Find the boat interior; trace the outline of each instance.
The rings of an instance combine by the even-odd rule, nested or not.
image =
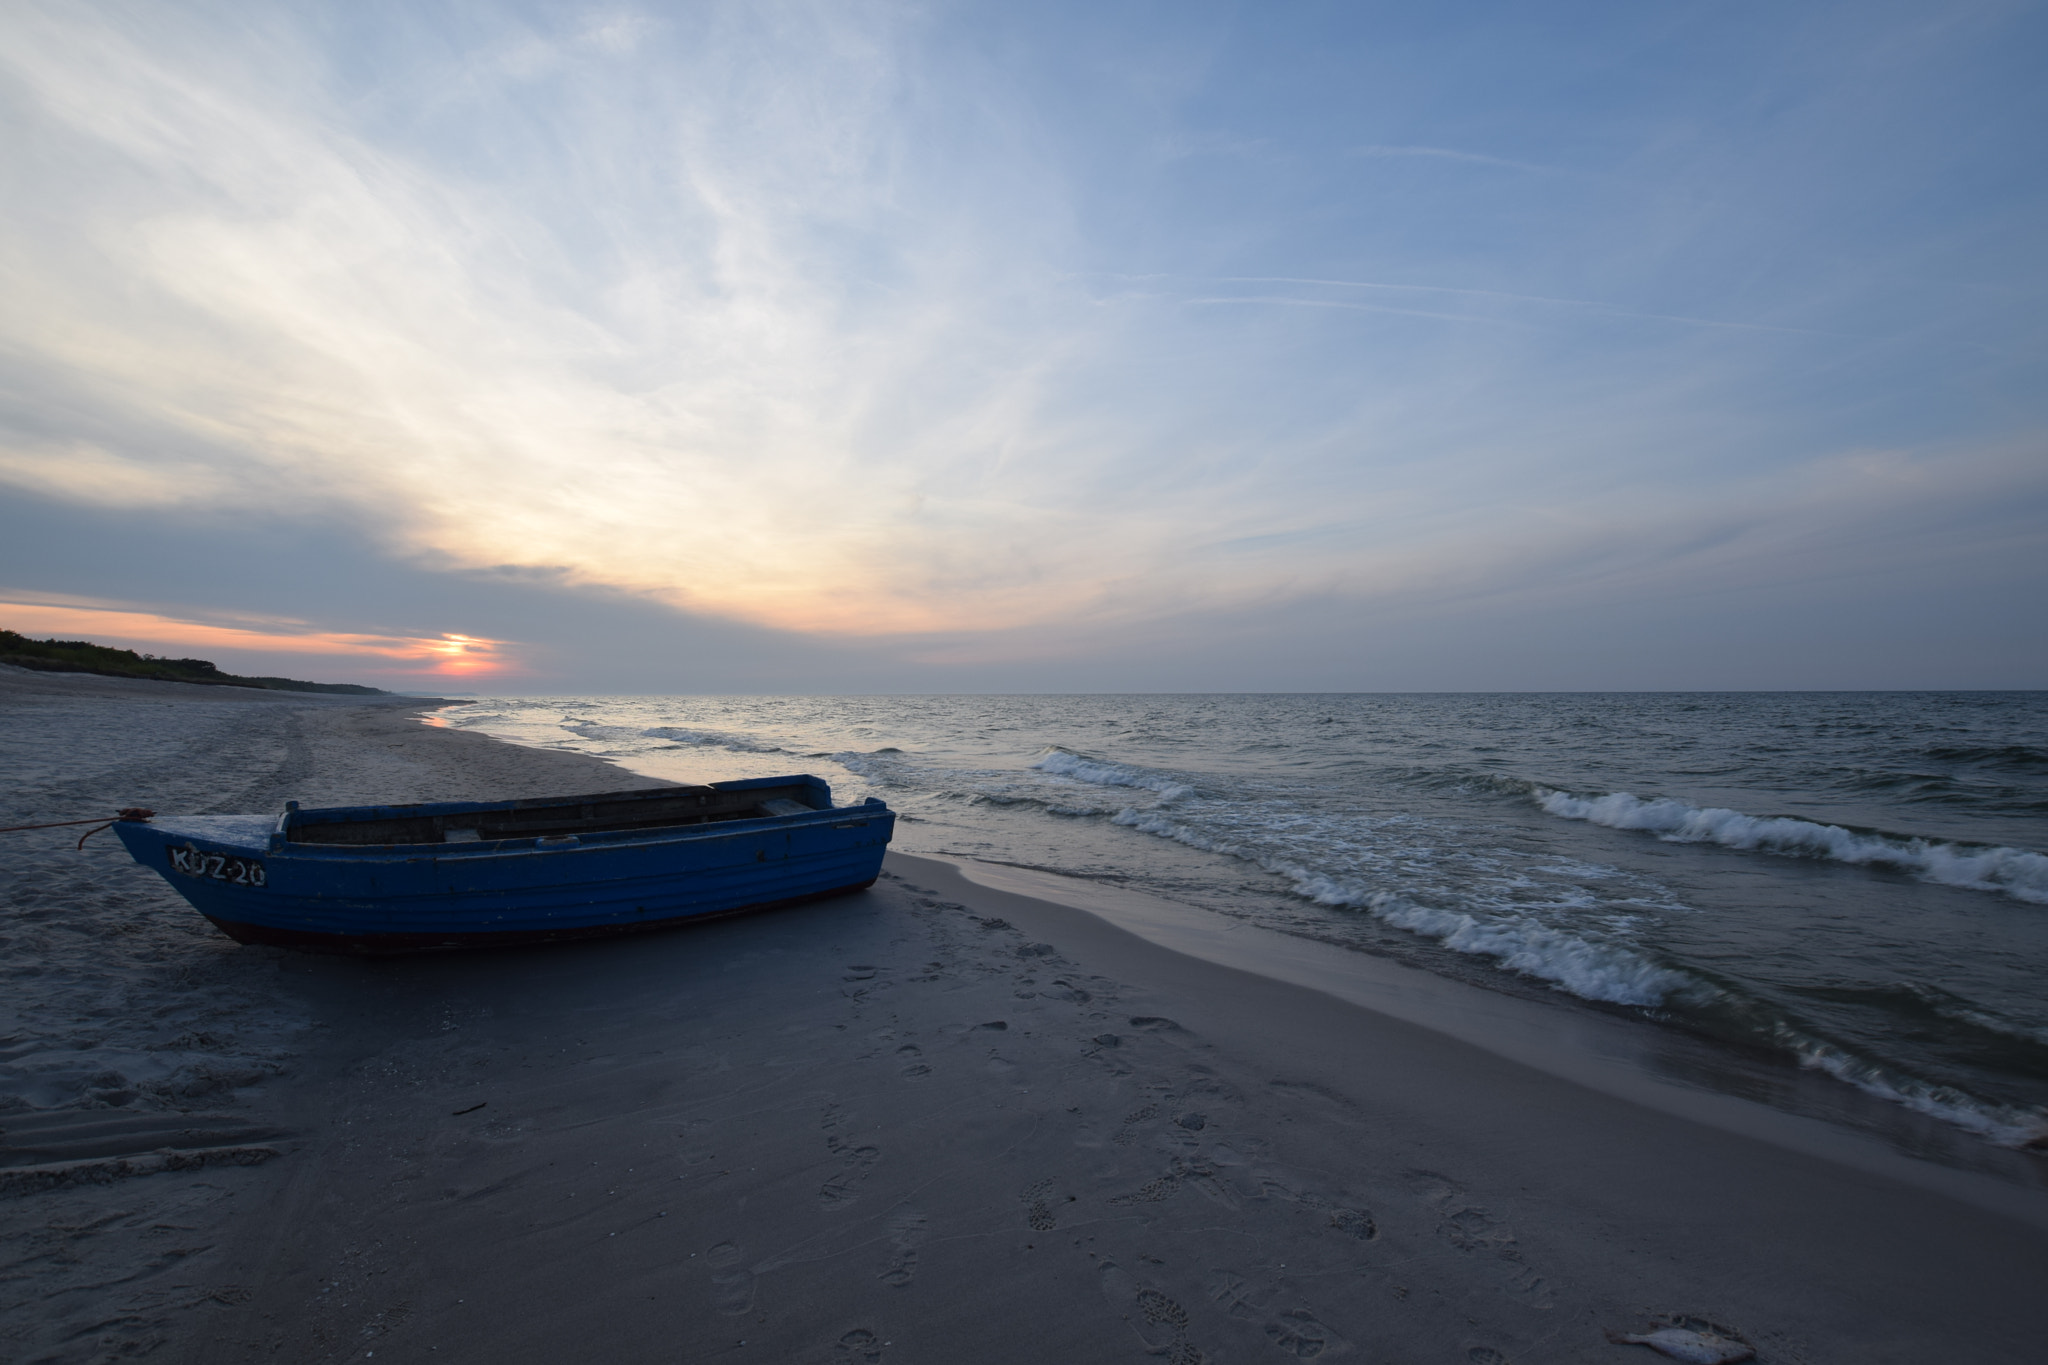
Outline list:
[[[503,806],[443,813],[356,818],[291,820],[287,826],[286,841],[296,844],[359,846],[439,844],[569,836],[626,830],[657,829],[798,814],[814,810],[811,798],[818,789],[803,783],[732,791],[703,786],[509,803]]]

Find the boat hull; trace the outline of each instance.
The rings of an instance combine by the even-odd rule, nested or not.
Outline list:
[[[870,804],[675,829],[599,832],[568,844],[533,839],[403,847],[320,846],[289,842],[281,833],[260,842],[249,819],[122,822],[114,827],[137,861],[156,870],[207,919],[239,942],[354,954],[412,953],[457,948],[540,943],[669,929],[692,921],[765,910],[857,892],[876,880],[895,819],[885,805]]]
[[[859,892],[873,885],[874,877],[854,884],[726,909],[700,910],[661,919],[628,923],[615,921],[527,929],[445,932],[334,932],[283,927],[272,924],[239,922],[208,915],[204,916],[227,936],[242,944],[283,947],[303,951],[365,956],[402,955],[471,948],[516,947],[671,930],[688,924],[786,908]]]

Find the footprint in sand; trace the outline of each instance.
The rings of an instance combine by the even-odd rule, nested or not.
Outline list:
[[[1341,1349],[1344,1344],[1331,1330],[1306,1311],[1295,1310],[1281,1313],[1278,1318],[1266,1324],[1265,1330],[1269,1340],[1284,1353],[1298,1359],[1312,1359],[1322,1357],[1334,1348]]]
[[[1457,1249],[1471,1254],[1492,1256],[1503,1262],[1507,1291],[1533,1307],[1547,1309],[1553,1305],[1554,1293],[1547,1281],[1525,1263],[1514,1231],[1485,1208],[1463,1202],[1467,1187],[1445,1175],[1427,1170],[1412,1170],[1404,1174],[1404,1183],[1440,1212],[1437,1233]]]
[[[1105,1260],[1100,1266],[1100,1284],[1105,1297],[1142,1340],[1149,1354],[1163,1355],[1170,1365],[1203,1365],[1207,1358],[1188,1338],[1189,1316],[1180,1304],[1156,1288],[1144,1284],[1114,1262]]]
[[[1313,1192],[1293,1192],[1269,1180],[1265,1187],[1268,1192],[1276,1192],[1292,1201],[1305,1210],[1321,1215],[1324,1225],[1361,1241],[1377,1240],[1379,1230],[1376,1221],[1368,1210],[1340,1204]]]
[[[721,1313],[734,1316],[744,1314],[752,1308],[757,1281],[753,1273],[741,1264],[742,1254],[736,1242],[727,1241],[710,1248],[703,1256],[713,1272],[711,1279],[715,1304]]]
[[[877,1365],[883,1358],[883,1343],[876,1333],[868,1329],[861,1328],[852,1330],[844,1334],[836,1344],[836,1350],[844,1353],[853,1360],[862,1362],[866,1365]]]
[[[1129,1207],[1137,1205],[1162,1202],[1178,1192],[1184,1179],[1183,1173],[1178,1170],[1173,1170],[1149,1181],[1136,1190],[1108,1199],[1109,1204],[1116,1207]]]
[[[859,1188],[868,1173],[881,1157],[880,1149],[873,1146],[862,1147],[842,1150],[842,1171],[821,1186],[818,1198],[821,1209],[832,1211],[848,1207],[859,1197]]]
[[[1054,1210],[1053,1179],[1047,1178],[1037,1182],[1022,1193],[1020,1200],[1026,1204],[1026,1223],[1032,1230],[1042,1232],[1054,1230],[1057,1226],[1057,1220]],[[1073,1203],[1076,1197],[1070,1195],[1062,1202]]]
[[[898,1048],[897,1053],[898,1060],[905,1063],[901,1074],[908,1079],[921,1079],[932,1074],[932,1068],[921,1060],[922,1056],[921,1048],[914,1044],[906,1044]]]
[[[1119,1145],[1129,1145],[1137,1139],[1136,1126],[1148,1121],[1157,1115],[1159,1106],[1148,1104],[1126,1115],[1118,1131],[1112,1140]]]
[[[1371,1214],[1363,1209],[1349,1208],[1338,1208],[1331,1211],[1327,1220],[1329,1226],[1362,1241],[1376,1239],[1378,1235],[1377,1225]]]
[[[1269,1341],[1285,1354],[1297,1359],[1314,1359],[1346,1355],[1351,1349],[1350,1343],[1306,1310],[1298,1308],[1274,1313],[1269,1304],[1276,1291],[1224,1271],[1212,1285],[1211,1296],[1230,1316],[1243,1320],[1263,1320],[1263,1329]]]
[[[901,1209],[892,1215],[888,1224],[893,1255],[889,1267],[878,1277],[891,1288],[905,1288],[914,1278],[919,1257],[917,1249],[927,1235],[927,1219],[923,1214],[911,1209]]]

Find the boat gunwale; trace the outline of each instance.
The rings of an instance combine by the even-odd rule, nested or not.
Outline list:
[[[541,840],[560,836],[537,835],[491,840],[405,844],[327,844],[287,842],[281,846],[237,845],[221,839],[209,840],[225,847],[240,847],[265,858],[313,861],[388,858],[402,855],[412,861],[423,857],[472,859],[495,856],[550,855],[741,836],[759,833],[765,827],[800,827],[818,824],[868,823],[878,807],[887,808],[879,799],[870,797],[863,805],[777,815],[710,821],[697,824],[596,831],[575,835],[575,841],[541,846]]]
[[[246,845],[266,856],[315,859],[407,856],[488,856],[505,853],[553,853],[755,831],[765,825],[801,824],[844,816],[886,804],[871,796],[857,806],[833,807],[829,783],[811,773],[713,783],[637,788],[620,791],[488,801],[409,803],[303,808],[291,801],[270,830],[264,846]],[[596,805],[624,805],[614,825],[598,819],[585,828],[540,829],[488,839],[449,840],[445,835],[430,841],[380,842],[333,841],[293,837],[308,827],[366,825],[501,814],[528,814]],[[732,795],[780,788],[800,791],[824,804],[785,814],[722,812],[680,816],[673,824],[632,824],[630,806],[686,796]],[[244,846],[222,837],[179,833],[178,837],[197,838],[230,847]],[[544,846],[542,840],[562,840],[566,834],[573,840]],[[157,827],[170,834],[176,826],[166,823]]]
[[[706,784],[676,784],[540,797],[504,798],[491,800],[399,803],[372,803],[307,808],[288,802],[288,812],[303,818],[322,816],[340,816],[355,819],[390,819],[452,814],[466,814],[489,810],[522,811],[583,803],[646,800],[712,791],[731,792],[786,785],[811,784],[830,789],[825,780],[810,774],[791,774],[777,777],[742,779]]]

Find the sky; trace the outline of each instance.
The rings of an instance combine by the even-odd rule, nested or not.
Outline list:
[[[0,19],[0,627],[211,659],[234,671],[493,693],[2048,688],[2048,5],[1989,0],[1216,3],[432,3],[17,2]]]

